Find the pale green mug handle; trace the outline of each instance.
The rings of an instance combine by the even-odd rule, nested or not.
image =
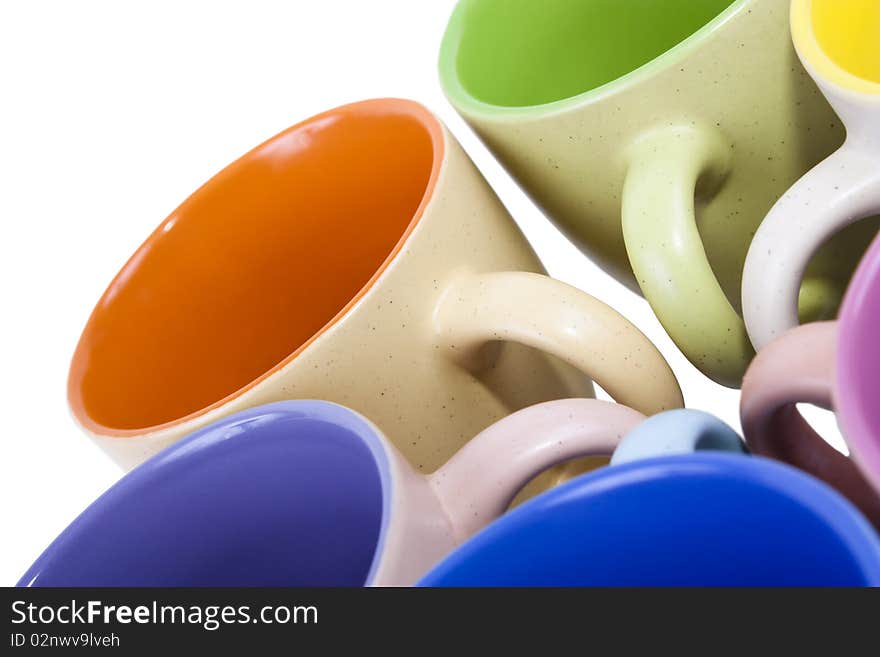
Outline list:
[[[690,361],[713,380],[726,386],[739,387],[747,366],[754,354],[742,319],[727,299],[709,263],[696,223],[695,198],[700,193],[711,190],[720,184],[729,169],[731,147],[714,128],[672,125],[649,132],[634,143],[629,154],[629,167],[623,191],[622,224],[626,248],[634,273],[644,295],[667,332]]]

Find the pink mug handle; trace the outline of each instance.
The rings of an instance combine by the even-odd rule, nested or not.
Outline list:
[[[780,460],[807,472],[831,485],[856,505],[876,527],[880,527],[880,498],[853,461],[824,441],[809,425],[794,406],[798,403],[811,403],[833,411],[834,401],[834,372],[838,322],[816,322],[794,328],[759,351],[746,373],[743,383],[740,411],[743,431],[747,444],[754,453]]]
[[[624,405],[592,399],[568,399],[543,403],[519,411],[498,421],[472,439],[444,465],[429,477],[430,484],[450,519],[457,541],[465,540],[503,513],[523,486],[547,468],[577,457],[600,456],[610,457],[623,436],[644,420],[644,415]]]

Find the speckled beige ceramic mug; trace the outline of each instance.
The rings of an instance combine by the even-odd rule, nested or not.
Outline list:
[[[620,402],[647,414],[682,405],[681,391],[666,361],[641,332],[609,307],[577,289],[546,277],[536,256],[496,196],[445,127],[422,106],[406,100],[372,100],[341,107],[312,118],[273,137],[216,175],[173,212],[133,255],[100,299],[80,339],[69,374],[69,398],[76,421],[119,463],[130,468],[189,433],[221,417],[257,405],[287,399],[317,398],[343,404],[371,418],[414,466],[428,473],[449,459],[469,438],[507,414],[540,401],[592,395],[591,377]]]
[[[719,383],[738,388],[753,351],[739,313],[743,265],[752,236],[769,209],[792,183],[841,144],[845,135],[840,121],[798,61],[789,36],[788,0],[461,0],[449,22],[440,53],[440,80],[450,101],[529,194],[569,237],[619,280],[641,290],[671,337],[694,365]],[[818,252],[800,288],[803,318],[832,317],[851,273],[878,226],[876,221],[849,228]]]

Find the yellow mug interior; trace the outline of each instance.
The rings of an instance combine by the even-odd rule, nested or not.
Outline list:
[[[880,0],[793,0],[791,16],[793,37],[801,54],[820,75],[832,82],[849,89],[864,93],[880,94]]]

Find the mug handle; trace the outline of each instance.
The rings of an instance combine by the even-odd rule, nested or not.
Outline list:
[[[727,298],[710,265],[696,223],[695,199],[713,193],[722,183],[730,167],[731,145],[725,142],[718,130],[697,125],[672,125],[647,132],[635,142],[628,153],[629,165],[623,189],[622,208],[622,230],[628,257],[641,290],[667,332],[687,358],[706,375],[723,385],[737,388],[753,354],[742,320]]]
[[[836,322],[814,322],[793,329],[758,352],[744,379],[740,410],[742,425],[747,444],[754,453],[781,460],[807,472],[831,485],[856,505],[876,526],[880,527],[880,497],[853,461],[824,441],[801,416],[794,404],[811,403],[826,409],[832,409],[833,399],[832,389],[838,326]]]
[[[437,305],[433,319],[438,345],[447,351],[447,355],[468,369],[478,369],[482,348],[492,341],[511,341],[546,352],[581,370],[616,400],[648,415],[683,406],[682,393],[676,378],[663,356],[641,331],[609,306],[576,288],[540,274],[525,272],[499,272],[480,274],[461,274],[445,291]]]
[[[610,456],[622,437],[645,418],[642,414],[626,406],[610,402],[592,399],[569,399],[543,403],[521,410],[500,420],[473,438],[444,465],[428,477],[428,481],[446,511],[457,540],[463,541],[503,514],[519,490],[528,482],[545,469],[576,457]]]
[[[615,450],[611,460],[611,465],[618,465],[650,458],[679,454],[689,454],[701,451],[717,451],[740,454],[749,453],[741,437],[727,424],[710,413],[691,409],[676,409],[653,416],[647,419],[626,435]]]
[[[847,143],[802,177],[773,207],[760,226],[751,244],[744,266],[742,295],[743,311],[748,333],[755,348],[759,349],[798,324],[798,298],[802,278],[812,256],[829,237],[858,220],[880,212],[880,160]]]

